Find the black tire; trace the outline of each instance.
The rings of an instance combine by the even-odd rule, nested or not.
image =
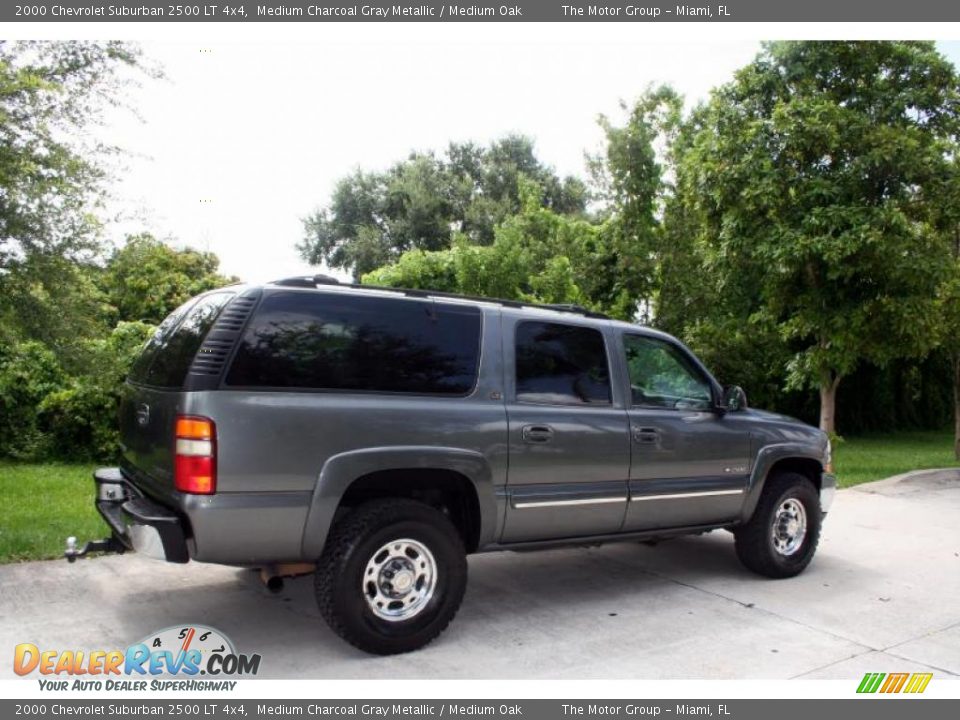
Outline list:
[[[818,493],[812,481],[806,476],[792,472],[783,472],[769,478],[754,513],[749,522],[735,529],[735,545],[737,556],[743,565],[754,572],[770,578],[784,578],[796,576],[808,566],[814,556],[819,540],[822,522],[822,515]],[[806,532],[800,545],[788,555],[776,549],[774,538],[774,524],[777,520],[778,510],[790,500],[801,503],[805,512]]]
[[[423,503],[405,499],[380,499],[358,506],[335,525],[328,538],[315,574],[315,592],[320,612],[333,631],[355,647],[373,654],[388,655],[413,651],[430,643],[447,627],[459,609],[466,588],[467,566],[463,542],[455,527],[443,513]],[[370,584],[363,579],[379,549],[399,539],[411,539],[429,550],[435,571],[432,596],[422,602],[422,607],[410,619],[388,620],[378,616],[365,595]]]

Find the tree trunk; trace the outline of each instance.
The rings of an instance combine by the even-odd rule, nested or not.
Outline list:
[[[954,379],[954,404],[955,426],[955,458],[960,461],[960,354],[956,354],[953,359]]]
[[[826,378],[821,382],[820,389],[820,421],[819,425],[820,429],[832,435],[836,433],[835,413],[837,388],[840,381],[840,377],[834,378]]]

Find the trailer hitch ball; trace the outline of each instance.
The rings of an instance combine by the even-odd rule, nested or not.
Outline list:
[[[66,541],[65,558],[71,563],[75,562],[77,554],[77,538],[74,536],[69,536]]]
[[[77,558],[83,557],[90,553],[116,553],[121,554],[125,552],[127,548],[125,544],[114,536],[95,541],[88,541],[83,547],[78,549],[77,544],[77,540],[75,536],[69,536],[66,541],[64,556],[70,563],[75,562]]]

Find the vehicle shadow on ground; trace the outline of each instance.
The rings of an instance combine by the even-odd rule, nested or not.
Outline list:
[[[200,564],[170,565],[131,556],[90,561],[100,566],[77,587],[85,595],[98,597],[97,614],[111,619],[108,624],[95,617],[43,621],[42,631],[60,635],[71,621],[103,626],[104,635],[121,647],[170,626],[206,624],[224,632],[242,653],[259,653],[265,658],[259,677],[363,677],[370,673],[380,677],[530,677],[576,675],[587,658],[615,658],[641,664],[639,672],[660,672],[641,663],[655,662],[666,647],[695,646],[704,642],[703,628],[714,628],[714,642],[738,641],[730,632],[764,620],[750,604],[771,592],[781,600],[801,584],[820,582],[819,573],[842,574],[859,587],[865,573],[844,555],[819,554],[811,570],[796,581],[773,582],[753,575],[739,565],[729,533],[716,532],[703,536],[680,538],[651,546],[633,542],[538,551],[481,554],[469,557],[469,582],[463,606],[448,630],[430,646],[410,655],[379,659],[352,648],[327,628],[315,604],[313,575],[287,580],[279,593],[271,593],[260,583],[258,571]],[[59,587],[74,567],[56,565],[49,581]],[[618,672],[616,664],[596,672]]]
[[[641,616],[649,603],[669,604],[678,587],[686,588],[687,580],[679,585],[660,570],[660,566],[683,565],[686,574],[704,578],[725,576],[741,579],[752,576],[737,562],[731,537],[725,536],[723,543],[702,538],[682,538],[652,547],[635,542],[528,552],[505,552],[470,556],[468,588],[460,612],[444,637],[452,636],[464,642],[534,642],[545,628],[562,629],[569,618],[583,619],[585,613],[599,618]],[[238,588],[243,588],[251,614],[272,614],[278,611],[312,621],[313,627],[289,640],[295,646],[324,646],[324,651],[340,657],[370,658],[350,647],[328,630],[315,604],[313,575],[287,579],[281,591],[273,593],[264,588],[256,571],[236,570],[234,578]]]

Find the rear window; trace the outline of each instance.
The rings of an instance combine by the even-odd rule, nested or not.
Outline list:
[[[265,297],[244,334],[225,383],[232,386],[318,389],[348,391],[452,395],[467,395],[476,383],[480,353],[481,311],[475,307],[437,303],[433,301],[349,295],[286,292]]]
[[[210,329],[220,311],[233,296],[233,292],[222,292],[189,301],[181,306],[163,321],[134,364],[129,375],[131,381],[159,387],[182,388],[188,370],[205,336]]]

